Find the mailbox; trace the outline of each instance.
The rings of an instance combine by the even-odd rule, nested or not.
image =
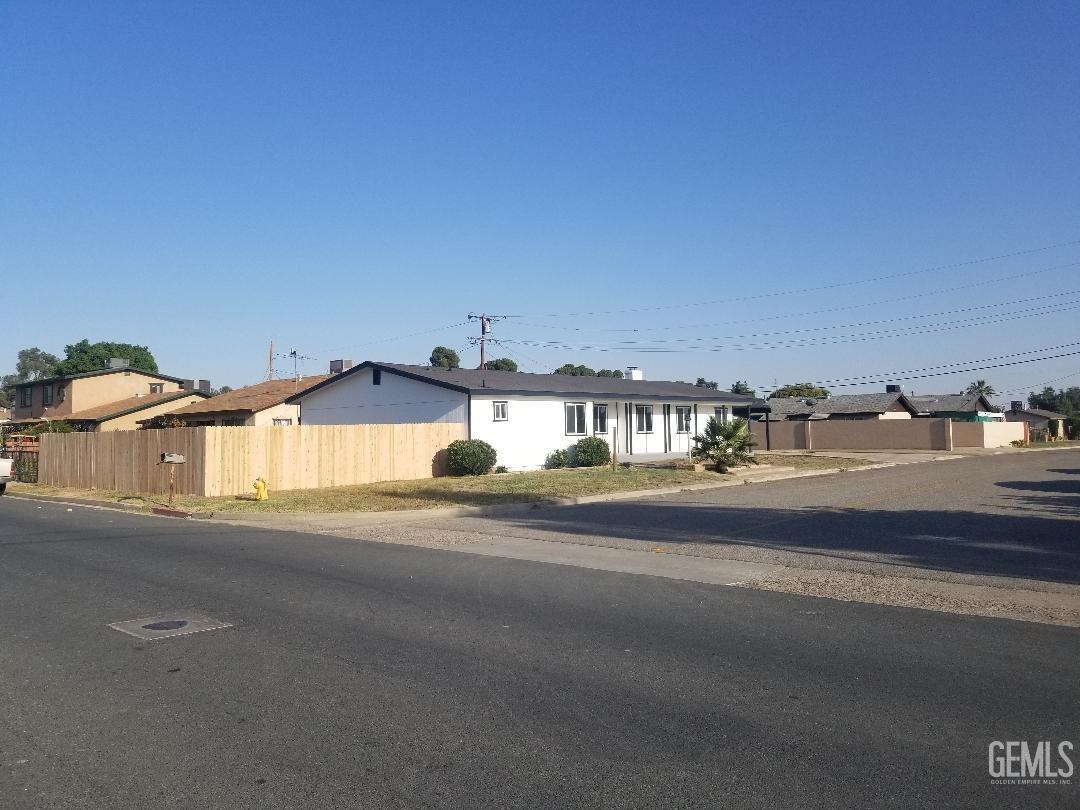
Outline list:
[[[185,458],[182,454],[164,452],[160,455],[160,463],[167,464],[181,464],[185,463]]]

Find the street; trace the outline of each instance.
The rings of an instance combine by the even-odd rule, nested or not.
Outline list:
[[[123,514],[5,497],[0,503],[0,798],[14,807],[391,807],[992,806],[1060,807],[1080,801],[1077,776],[1067,785],[991,786],[986,753],[994,740],[1080,740],[1077,629],[811,597],[355,539]],[[795,550],[856,560],[877,559],[955,574],[1037,579],[1058,584],[1077,583],[1078,453],[1045,453],[894,468],[642,501],[545,511],[520,519],[473,521],[473,529],[683,542],[721,536],[771,554]],[[144,642],[107,625],[166,614],[209,616],[233,627]],[[970,537],[975,530],[984,542],[943,542],[940,537]],[[949,490],[935,476],[965,483]]]

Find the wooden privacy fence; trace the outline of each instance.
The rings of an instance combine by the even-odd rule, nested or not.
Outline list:
[[[236,495],[251,492],[254,479],[261,476],[269,482],[272,490],[303,489],[433,477],[445,474],[445,448],[456,439],[467,438],[465,425],[457,423],[423,423],[419,424],[269,427],[210,427],[43,435],[38,481],[48,485],[163,494],[168,491],[167,467],[159,463],[161,452],[184,454],[187,463],[176,467],[176,493],[211,496]]]

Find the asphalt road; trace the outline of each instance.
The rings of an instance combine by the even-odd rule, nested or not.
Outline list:
[[[688,492],[658,497],[535,511],[498,519],[463,518],[448,524],[461,533],[507,535],[632,548],[692,543],[700,546],[694,553],[805,567],[860,568],[860,564],[885,564],[935,572],[945,580],[987,576],[1071,585],[1080,584],[1080,449],[973,457],[745,486]]]
[[[843,602],[339,538],[208,525],[2,498],[0,502],[0,805],[19,807],[477,807],[1076,806],[1079,785],[992,786],[987,768],[987,745],[994,740],[1071,740],[1080,747],[1079,631],[1062,628]],[[108,623],[169,613],[195,612],[235,624],[232,628],[148,643],[107,628]]]

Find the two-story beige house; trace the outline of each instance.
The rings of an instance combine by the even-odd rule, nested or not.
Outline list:
[[[16,385],[10,421],[17,423],[35,423],[44,420],[69,422],[79,430],[100,431],[137,429],[139,421],[201,401],[209,396],[209,390],[195,390],[193,382],[161,374],[130,368],[118,361],[110,361],[110,366],[101,370],[72,375],[46,378]]]

